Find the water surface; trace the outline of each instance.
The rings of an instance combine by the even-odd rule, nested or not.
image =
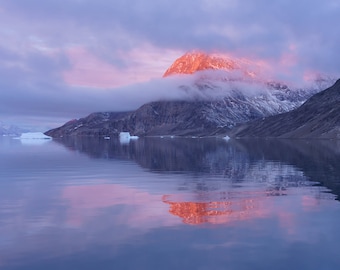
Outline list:
[[[226,141],[222,139],[190,139],[148,138],[122,143],[116,140],[92,139],[65,139],[61,141],[47,141],[41,144],[24,142],[7,138],[0,138],[0,269],[247,269],[340,269],[340,205],[338,199],[340,192],[340,142],[332,141],[262,141],[246,140]]]

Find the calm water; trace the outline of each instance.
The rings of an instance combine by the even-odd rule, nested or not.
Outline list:
[[[149,138],[123,143],[113,140],[94,139],[72,140],[61,142],[52,141],[39,144],[4,138],[0,138],[0,269],[220,269],[340,269],[340,204],[338,200],[340,193],[340,142],[330,141],[225,141],[221,139],[185,139]]]

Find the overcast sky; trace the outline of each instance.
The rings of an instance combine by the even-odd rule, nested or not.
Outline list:
[[[85,116],[92,111],[133,109],[142,103],[162,95],[162,91],[171,91],[159,79],[172,62],[186,52],[195,49],[211,52],[223,53],[238,58],[245,58],[266,63],[277,77],[289,81],[304,81],[319,73],[337,77],[340,72],[339,48],[340,40],[340,2],[336,0],[275,0],[159,0],[155,1],[129,0],[0,0],[0,121],[43,129],[57,126],[70,119]]]

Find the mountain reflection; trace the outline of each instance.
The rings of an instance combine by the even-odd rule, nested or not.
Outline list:
[[[332,190],[333,194],[340,195],[340,169],[338,165],[340,161],[340,141],[272,140],[241,140],[225,141],[220,139],[150,138],[141,138],[128,144],[120,144],[118,140],[106,140],[99,138],[81,138],[71,137],[58,141],[70,149],[84,153],[94,158],[130,160],[153,172],[162,173],[190,173],[194,175],[211,175],[222,178],[229,183],[236,183],[253,181],[266,183],[268,190],[279,195],[288,187],[303,185],[310,181],[319,183]],[[203,190],[212,190],[216,188],[212,183],[208,184],[194,181],[190,183],[184,183],[184,189]]]
[[[238,200],[222,201],[196,202],[184,202],[179,201],[177,202],[171,201],[171,196],[164,195],[162,201],[170,205],[169,213],[170,213],[181,218],[184,223],[192,225],[200,224],[204,223],[219,224],[255,218],[259,218],[265,216],[265,207],[261,207],[261,198],[250,198]]]
[[[38,269],[65,268],[76,260],[80,262],[73,269],[85,269],[107,260],[108,268],[123,269],[127,262],[137,262],[127,269],[156,269],[168,264],[170,270],[177,267],[170,262],[184,257],[202,260],[191,268],[197,269],[207,260],[206,268],[212,269],[210,263],[228,255],[241,261],[252,256],[264,262],[275,253],[279,256],[294,251],[292,260],[302,256],[304,262],[311,258],[310,254],[322,254],[320,263],[337,257],[340,241],[337,229],[340,225],[339,202],[334,200],[334,194],[340,194],[339,141],[306,141],[244,140],[226,141],[222,139],[143,138],[121,145],[119,141],[90,138],[65,138],[60,145],[54,142],[43,145],[23,145],[16,140],[0,142],[0,236],[0,269]],[[310,266],[303,263],[297,268],[304,269]],[[159,259],[159,264],[154,264],[155,257]],[[254,268],[267,269],[269,265]],[[146,258],[150,263],[142,265]],[[323,269],[317,263],[315,269]],[[238,270],[245,267],[230,267]],[[90,265],[86,258],[94,261]],[[220,261],[223,266],[229,262]]]

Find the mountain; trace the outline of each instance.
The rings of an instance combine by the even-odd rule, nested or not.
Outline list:
[[[164,77],[170,76],[176,74],[192,74],[198,71],[206,70],[210,69],[217,70],[234,70],[239,68],[237,62],[231,59],[224,58],[216,55],[212,55],[206,54],[202,52],[191,52],[185,54],[179,58],[175,60],[175,61],[166,71],[163,76]]]
[[[334,85],[323,91],[316,94],[310,98],[300,107],[292,111],[241,125],[230,132],[230,136],[235,137],[268,137],[291,138],[313,138],[336,139],[340,139],[340,78]]]
[[[2,124],[0,121],[0,136],[20,136],[22,133],[27,132],[27,131],[14,125],[8,125]]]
[[[180,89],[192,96],[191,100],[160,101],[150,102],[131,112],[114,112],[94,113],[78,120],[73,120],[58,128],[49,131],[45,134],[53,137],[68,136],[116,136],[123,130],[139,136],[162,135],[195,136],[204,136],[224,134],[236,125],[242,123],[291,110],[302,104],[312,93],[304,90],[292,90],[281,84],[271,84],[219,81],[204,78],[200,78],[189,85],[178,85]]]
[[[175,60],[173,64],[167,69],[163,76],[166,77],[174,75],[187,74],[191,74],[195,73],[199,71],[210,70],[221,70],[232,73],[234,72],[242,77],[247,78],[253,78],[257,76],[257,72],[259,68],[258,64],[244,59],[230,58],[232,57],[216,54],[209,54],[199,51],[193,51],[187,53]]]
[[[158,100],[143,105],[135,111],[129,112],[104,112],[94,113],[84,118],[71,121],[60,127],[49,131],[45,134],[53,137],[70,136],[116,136],[121,132],[125,131],[137,136],[166,135],[191,136],[201,136],[220,135],[224,134],[238,124],[265,117],[289,111],[299,106],[318,90],[292,89],[283,83],[273,82],[264,82],[253,77],[242,61],[237,61],[215,55],[209,55],[199,52],[192,52],[184,55],[174,62],[164,75],[164,83],[169,82],[183,98],[178,98],[174,100]],[[174,74],[186,74],[184,79],[178,80]]]

